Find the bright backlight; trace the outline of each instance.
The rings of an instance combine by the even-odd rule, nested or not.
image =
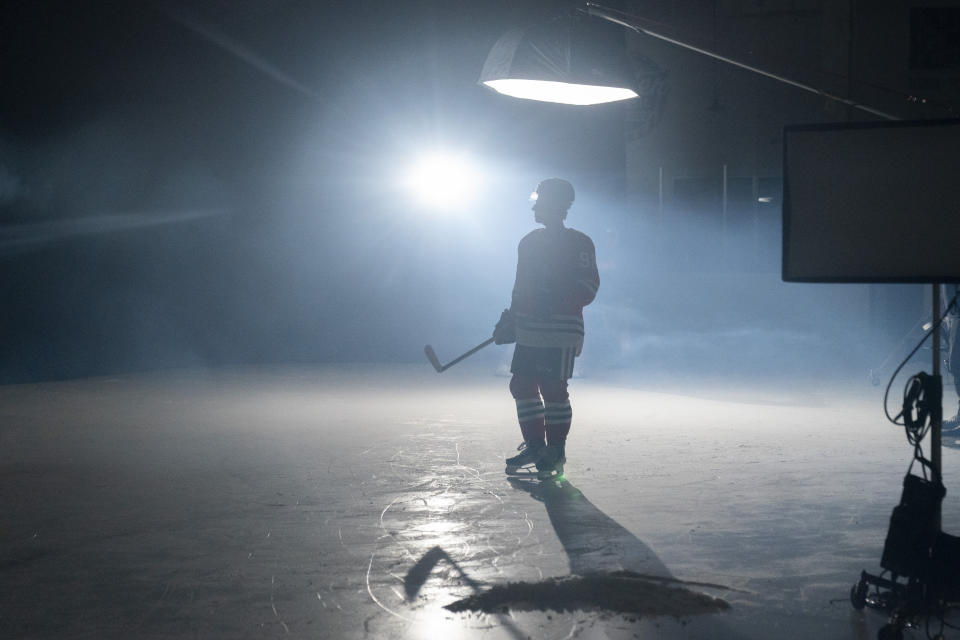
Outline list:
[[[635,91],[625,88],[563,83],[561,82],[517,79],[487,80],[484,84],[502,94],[518,98],[574,105],[589,105],[605,103],[637,97]]]
[[[443,153],[436,153],[420,158],[407,175],[405,181],[406,187],[425,205],[451,210],[468,201],[473,196],[480,178],[478,170],[463,156]]]

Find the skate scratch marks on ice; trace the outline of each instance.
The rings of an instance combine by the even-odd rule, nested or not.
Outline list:
[[[570,640],[576,636],[578,629],[578,622],[575,621],[571,628],[570,632],[561,640]]]
[[[455,441],[455,447],[457,459],[456,462],[456,466],[469,471],[476,479],[485,485],[487,484],[483,480],[480,470],[476,468],[467,466],[461,463],[461,456],[459,448],[459,443]],[[503,505],[503,499],[496,493],[485,486],[483,488],[483,492],[492,496]]]
[[[340,543],[348,553],[348,554],[355,557],[359,554],[355,554],[353,550],[346,544],[343,538],[342,532],[342,528],[338,528],[338,538]]]
[[[271,576],[271,585],[270,602],[272,610],[275,616],[286,633],[289,634],[290,632],[288,625],[280,618],[277,609],[275,605],[275,600],[274,596],[275,590],[275,576]]]
[[[498,500],[501,504],[502,506],[503,502],[503,499],[497,494],[491,490],[487,489],[484,489],[484,493],[490,494],[491,495]]]
[[[135,629],[139,629],[142,628],[147,619],[162,605],[170,589],[170,583],[168,582],[164,584],[164,588],[158,600],[141,618]]]
[[[385,507],[381,513],[379,521],[381,529],[385,529],[384,522],[384,517],[387,511],[397,502],[401,500],[401,496],[399,496],[393,500]]]
[[[455,442],[456,460],[456,466],[471,472],[479,480],[481,476],[480,471],[475,468],[466,466],[461,463],[461,455],[458,442]]]
[[[396,537],[396,532],[392,532],[387,529],[384,522],[384,519],[387,512],[393,505],[402,500],[402,496],[398,496],[385,507],[381,513],[379,523],[380,528],[385,532],[377,539],[390,538],[399,543],[404,553],[409,557],[415,559],[416,555],[410,551],[411,550]]]
[[[370,576],[375,553],[371,554],[366,575],[366,586],[368,594],[375,604],[388,613],[396,617],[404,620],[408,622],[414,622],[414,620],[396,612],[387,607],[374,595],[370,581]]]
[[[518,543],[521,543],[532,535],[532,533],[534,526],[532,522],[529,518],[527,513],[524,511],[523,518],[528,527],[528,531],[526,535],[518,539]]]

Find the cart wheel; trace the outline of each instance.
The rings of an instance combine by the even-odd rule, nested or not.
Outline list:
[[[878,640],[904,640],[904,635],[902,629],[898,626],[893,624],[886,624],[878,631]]]
[[[862,580],[850,588],[850,600],[854,609],[859,610],[865,609],[866,601],[866,597],[868,586],[865,581]]]

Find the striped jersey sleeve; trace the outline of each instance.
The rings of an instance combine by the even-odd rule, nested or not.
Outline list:
[[[570,304],[581,308],[589,304],[595,299],[600,285],[594,245],[588,236],[580,234],[577,249],[571,257],[572,266],[571,275],[567,283],[567,297]]]

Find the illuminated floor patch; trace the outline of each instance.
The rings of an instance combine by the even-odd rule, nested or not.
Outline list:
[[[556,611],[603,610],[639,616],[684,616],[720,612],[730,608],[729,604],[722,599],[674,585],[667,581],[626,571],[612,573],[552,578],[537,583],[519,582],[495,586],[484,592],[457,601],[444,607],[454,612],[469,611],[480,611],[488,613],[503,612],[510,610],[552,610]]]

